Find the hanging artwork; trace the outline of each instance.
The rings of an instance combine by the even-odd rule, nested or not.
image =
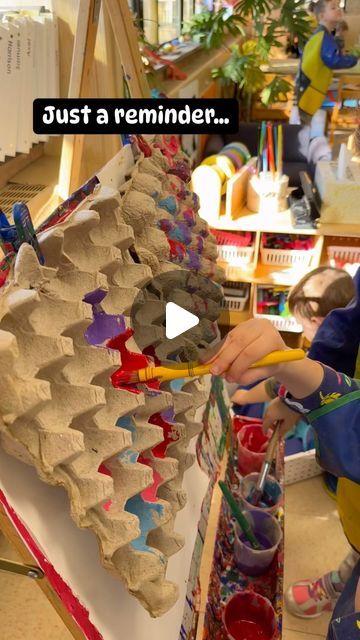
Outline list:
[[[56,212],[43,226],[37,237],[45,263],[41,265],[33,248],[24,242],[11,262],[8,277],[0,292],[0,348],[3,367],[0,373],[0,443],[4,450],[33,466],[43,482],[64,487],[69,499],[71,516],[78,527],[89,529],[96,534],[103,565],[122,581],[128,590],[153,617],[161,616],[173,606],[178,597],[178,585],[166,577],[168,558],[180,550],[186,541],[176,531],[176,515],[187,503],[182,486],[184,474],[196,458],[188,450],[191,439],[201,431],[203,425],[195,419],[196,409],[205,403],[207,394],[201,378],[183,381],[180,388],[164,387],[156,383],[134,388],[117,384],[119,370],[135,371],[170,354],[161,352],[161,345],[149,343],[143,353],[133,340],[129,319],[131,305],[141,289],[161,271],[177,271],[179,263],[192,274],[193,282],[199,273],[221,284],[224,272],[216,265],[215,240],[197,213],[198,202],[181,178],[170,172],[183,157],[180,153],[170,162],[155,145],[149,158],[140,154],[120,190],[92,182],[84,191],[84,198]],[[190,287],[186,294],[194,311],[203,305],[203,320],[193,338],[192,348],[195,354],[199,342],[209,343],[218,335],[214,323],[220,311],[221,287],[215,287],[215,300],[205,291],[207,307]],[[164,219],[179,225],[178,253],[173,251],[173,241],[160,226]],[[201,236],[202,253],[195,261],[191,252]]]

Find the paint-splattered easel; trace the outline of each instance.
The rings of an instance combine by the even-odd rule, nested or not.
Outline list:
[[[113,31],[127,85],[132,98],[143,98],[150,97],[150,92],[139,49],[136,29],[126,0],[103,0],[103,8],[107,11]],[[68,96],[70,98],[81,98],[88,97],[89,82],[94,56],[95,45],[101,4],[101,0],[80,0],[79,5],[77,26],[75,38]],[[64,136],[61,156],[59,178],[59,193],[64,200],[76,189],[80,186],[80,172],[84,141],[84,135],[68,135]]]
[[[46,575],[47,560],[18,516],[7,502],[5,495],[0,491],[0,530],[5,536],[10,544],[19,554],[24,564],[9,561],[0,557],[0,570],[18,574],[31,579],[35,579],[42,590],[63,621],[75,640],[93,639],[100,640],[101,637],[86,615],[82,617],[80,612],[79,619],[83,618],[81,626],[72,616],[63,602],[64,592],[61,577],[57,575]],[[103,8],[108,14],[112,26],[124,73],[132,98],[151,97],[139,50],[136,31],[127,2],[123,0],[103,0]],[[88,97],[89,80],[94,59],[94,54],[101,4],[101,0],[80,0],[74,45],[68,97],[73,98]],[[84,142],[84,135],[68,135],[64,136],[60,162],[59,183],[59,194],[64,200],[80,186],[80,172]],[[70,591],[65,594],[68,601],[75,597]],[[81,608],[81,604],[73,602],[77,605]]]

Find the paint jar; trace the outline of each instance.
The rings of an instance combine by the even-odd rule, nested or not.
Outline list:
[[[243,512],[260,544],[264,547],[261,551],[253,549],[236,522],[235,527],[234,552],[237,565],[244,574],[251,576],[258,576],[265,572],[271,564],[282,538],[282,531],[278,521],[270,514],[262,510],[256,510],[254,509]]]
[[[251,497],[255,490],[256,484],[258,479],[259,473],[251,473],[241,479],[240,486],[240,494],[242,505],[245,510],[260,510],[271,514],[275,514],[281,504],[283,496],[283,492],[281,487],[277,480],[272,476],[269,475],[266,481],[263,495],[256,507],[251,502]]]
[[[223,623],[229,640],[277,640],[279,636],[276,614],[269,600],[266,598],[252,591],[243,591],[234,594],[226,603],[223,613]]]
[[[265,458],[265,451],[263,448],[269,440],[268,436],[263,433],[261,424],[251,424],[243,427],[237,436],[238,442],[238,464],[239,472],[244,476],[252,472],[260,471]]]

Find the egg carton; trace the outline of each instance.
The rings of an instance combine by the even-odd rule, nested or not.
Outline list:
[[[166,234],[156,227],[158,197],[152,197],[140,206],[131,181],[122,193],[104,186],[82,202],[66,221],[38,235],[46,266],[41,268],[31,247],[25,244],[20,248],[10,277],[0,296],[0,347],[5,365],[0,380],[1,443],[8,452],[35,466],[39,475],[46,483],[63,485],[68,492],[72,517],[78,526],[91,528],[97,536],[104,566],[122,579],[128,589],[153,616],[162,615],[176,602],[178,586],[166,580],[167,557],[182,547],[184,541],[174,530],[175,515],[187,500],[182,488],[183,473],[194,461],[187,452],[189,441],[202,427],[194,421],[195,408],[206,400],[200,382],[185,383],[182,390],[162,389],[135,394],[123,389],[113,389],[108,380],[120,364],[119,354],[103,345],[94,346],[86,343],[85,334],[94,321],[91,305],[82,301],[92,290],[103,289],[107,293],[101,304],[103,313],[122,316],[125,328],[129,326],[129,314],[135,299],[149,303],[146,285],[155,274],[175,272],[184,267],[172,263]],[[197,354],[197,346],[211,342],[222,292],[203,291],[203,297],[187,295],[187,305],[199,312],[203,303],[200,323],[185,345],[190,355]],[[170,186],[161,158],[156,154],[158,164],[139,159],[137,174],[156,172],[162,188],[182,191],[182,203],[175,214],[185,219],[183,206],[196,208],[196,198],[172,175]],[[165,362],[172,353],[183,349],[183,341],[173,341],[171,354],[162,342],[163,329],[156,325],[155,310],[142,330],[145,346],[152,346],[157,357]],[[167,426],[175,437],[164,444],[164,429],[153,417],[168,415]],[[190,224],[207,239],[209,233],[195,211]],[[130,337],[125,347],[135,353],[141,352]],[[183,292],[174,290],[174,299],[183,304]],[[164,447],[165,456],[156,456],[158,446]],[[196,270],[190,276],[194,285],[200,270]],[[135,253],[140,257],[141,263],[132,259]],[[160,291],[154,307],[162,300]],[[203,305],[206,295],[211,305]]]

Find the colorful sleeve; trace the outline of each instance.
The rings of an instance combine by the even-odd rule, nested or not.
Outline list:
[[[300,399],[295,398],[286,390],[284,386],[280,386],[278,395],[291,409],[302,414],[307,414],[319,408],[339,400],[341,397],[360,389],[360,381],[351,378],[344,374],[337,372],[329,367],[322,365],[324,372],[324,376],[321,384],[318,389],[308,396],[304,398]]]
[[[325,65],[331,69],[336,69],[351,68],[357,64],[357,57],[352,55],[341,55],[338,48],[336,41],[332,35],[328,32],[324,32],[323,40],[322,41],[320,54],[322,60]]]

